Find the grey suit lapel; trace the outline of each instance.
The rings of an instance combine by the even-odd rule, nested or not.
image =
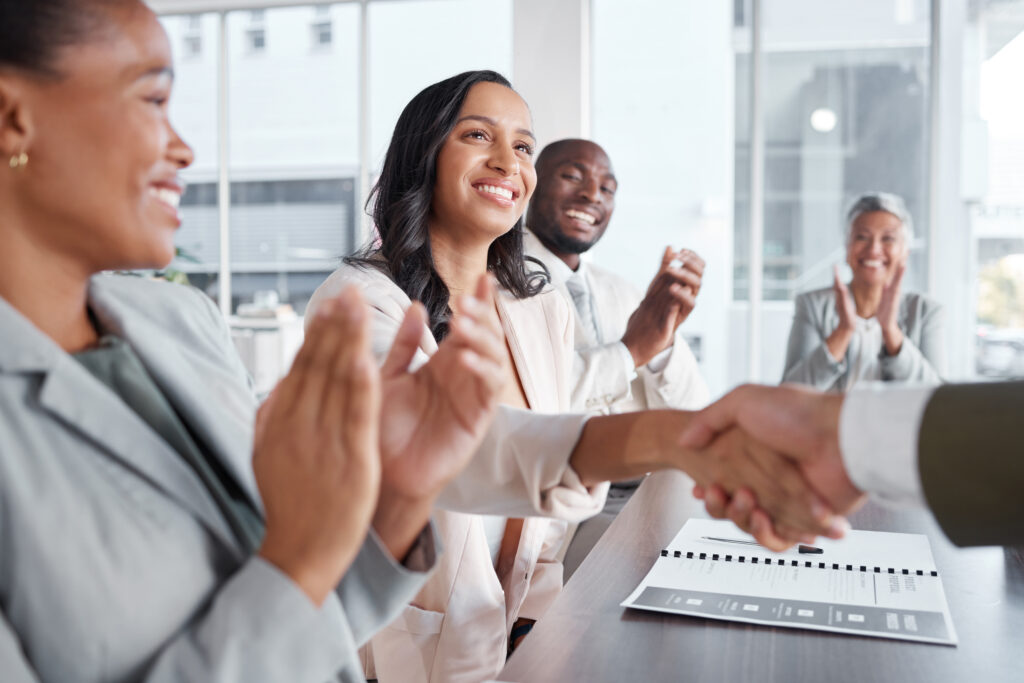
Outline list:
[[[187,508],[230,548],[239,548],[229,528],[200,482],[185,462],[112,392],[4,300],[0,298],[0,327],[5,341],[0,346],[0,373],[42,375],[36,395],[26,396],[27,403],[36,405],[61,423],[85,437],[100,454],[109,456]],[[68,454],[74,458],[89,457],[87,452]]]
[[[65,355],[46,374],[39,395],[39,405],[66,425],[88,438],[102,452],[110,456],[191,511],[214,534],[227,546],[238,551],[238,545],[225,520],[201,482],[185,461],[118,397],[69,356]]]
[[[184,343],[176,336],[172,325],[158,325],[135,311],[121,299],[109,295],[101,278],[95,278],[90,289],[90,305],[104,327],[128,342],[168,400],[189,424],[191,429],[234,477],[259,511],[262,507],[251,465],[253,419],[257,405],[251,391],[238,391],[239,378],[227,367],[228,359],[218,359]],[[244,452],[245,457],[239,460],[231,455]]]

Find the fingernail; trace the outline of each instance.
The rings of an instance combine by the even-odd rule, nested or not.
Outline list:
[[[751,509],[750,502],[746,496],[740,494],[735,497],[733,504],[737,511],[745,513]]]

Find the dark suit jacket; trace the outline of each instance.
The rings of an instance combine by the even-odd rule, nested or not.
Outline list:
[[[927,501],[946,534],[958,545],[1024,545],[1024,382],[949,385],[938,388],[927,405],[919,434],[919,468]]]

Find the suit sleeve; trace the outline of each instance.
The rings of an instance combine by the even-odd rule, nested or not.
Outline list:
[[[810,298],[806,295],[799,295],[795,302],[794,318],[789,336],[783,382],[792,382],[807,385],[820,390],[828,390],[834,387],[847,370],[846,362],[833,359],[827,347],[824,332],[814,319]]]
[[[919,433],[919,468],[925,496],[940,525],[952,541],[958,545],[1021,545],[1024,541],[1024,460],[1020,452],[1020,444],[1024,442],[1024,382],[944,385],[936,389],[925,410]]]
[[[937,303],[930,303],[924,307],[922,314],[920,341],[916,346],[909,335],[905,335],[900,351],[894,356],[889,356],[885,351],[884,344],[881,353],[881,367],[883,380],[937,384],[942,382],[941,376],[945,365],[945,346],[943,338],[944,312],[941,305]]]
[[[336,591],[319,608],[284,574],[257,556],[249,560],[213,597],[206,612],[168,644],[160,654],[145,680],[151,683],[190,680],[265,682],[289,680],[327,681],[340,675],[345,680],[362,680],[358,646],[395,617],[423,584],[425,573],[411,571],[393,562],[374,536],[369,537]],[[429,560],[433,564],[433,537],[418,542],[429,546]]]
[[[38,683],[40,679],[27,660],[19,639],[7,619],[6,614],[0,611],[0,677],[7,683]]]
[[[632,398],[631,385],[635,372],[632,356],[620,340],[605,345],[576,349],[572,364],[572,409],[576,411],[589,411],[600,410],[620,401],[626,401]]]
[[[681,330],[677,330],[673,344],[663,367],[657,371],[652,370],[649,364],[638,369],[637,373],[643,388],[648,409],[671,408],[689,410],[699,410],[706,406],[710,398],[709,390],[699,371],[697,361]]]

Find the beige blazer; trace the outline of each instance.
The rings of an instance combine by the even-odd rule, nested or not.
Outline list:
[[[434,518],[445,550],[431,579],[398,619],[373,638],[366,652],[366,673],[385,683],[414,683],[418,681],[477,682],[496,677],[504,664],[509,630],[518,617],[539,618],[562,588],[562,567],[556,556],[565,540],[567,521],[576,521],[601,511],[607,484],[590,490],[583,488],[565,461],[582,428],[582,416],[549,417],[535,413],[557,413],[569,410],[573,323],[568,304],[557,292],[549,289],[530,299],[518,300],[505,291],[498,293],[498,312],[532,413],[503,408],[481,449],[499,449],[503,457],[489,459],[527,470],[547,470],[547,475],[524,477],[536,487],[529,495],[538,503],[535,513],[548,514],[564,519],[527,518],[512,568],[499,577],[495,570],[480,516],[444,510],[436,513]],[[335,295],[348,283],[358,283],[375,312],[373,346],[379,360],[385,358],[410,301],[403,291],[379,271],[344,265],[315,292],[306,316],[324,299]],[[498,471],[482,471],[470,477],[464,472],[457,482],[462,489],[475,479],[481,493],[492,490],[497,500],[512,478]],[[425,326],[416,363],[422,363],[438,349],[436,341]],[[492,511],[507,516],[517,514],[506,508]],[[444,496],[440,504],[457,500],[463,496]],[[509,418],[514,418],[519,428],[508,431]]]

